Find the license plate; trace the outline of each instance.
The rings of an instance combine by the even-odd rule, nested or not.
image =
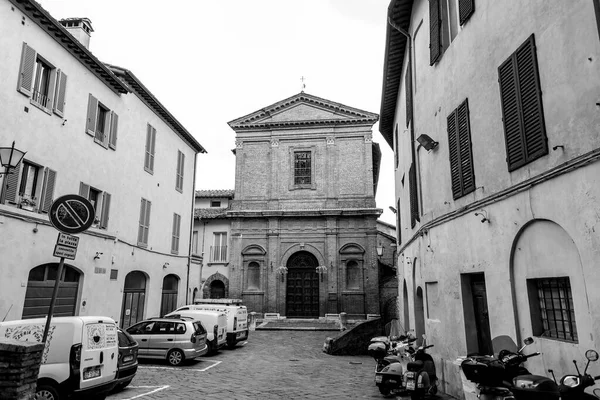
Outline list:
[[[406,389],[409,390],[415,390],[415,384],[414,380],[409,380],[408,382],[407,380]]]
[[[84,370],[83,377],[84,380],[95,378],[101,376],[101,371],[99,366],[95,366],[97,367],[92,367],[88,369]]]
[[[413,378],[414,376],[414,372],[406,372],[406,377],[409,378]]]
[[[376,383],[381,383],[382,381],[382,376],[380,375],[376,375],[375,380]]]
[[[128,355],[123,358],[123,362],[128,362],[133,360],[134,358],[134,356],[132,355]]]

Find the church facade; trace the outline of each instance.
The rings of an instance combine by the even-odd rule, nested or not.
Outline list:
[[[230,122],[230,126],[236,133],[236,171],[235,196],[227,213],[231,223],[229,278],[229,297],[243,299],[249,310],[264,313],[278,313],[283,316],[315,318],[330,313],[346,312],[351,317],[364,317],[369,314],[380,314],[379,297],[379,271],[377,255],[377,219],[383,210],[376,208],[375,197],[381,155],[378,144],[372,142],[372,127],[379,115],[316,97],[303,92]]]

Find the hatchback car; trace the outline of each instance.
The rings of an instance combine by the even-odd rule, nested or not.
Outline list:
[[[139,344],[138,358],[147,358],[166,359],[171,365],[175,366],[180,365],[185,359],[194,359],[207,353],[208,349],[206,342],[207,333],[201,322],[189,317],[182,317],[178,318],[152,318],[145,320],[130,327],[126,330]]]
[[[115,388],[117,390],[122,390],[130,384],[136,374],[138,366],[138,361],[137,361],[139,345],[131,335],[119,327],[117,331],[119,347],[118,364],[118,369],[116,378],[118,382]]]

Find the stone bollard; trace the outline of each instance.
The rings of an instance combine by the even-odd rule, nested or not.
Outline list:
[[[34,398],[44,344],[36,342],[29,342],[0,338],[0,399],[13,400],[29,400]]]
[[[251,312],[249,316],[248,326],[250,331],[255,331],[256,327],[256,312]]]
[[[343,331],[347,329],[347,324],[348,320],[347,313],[345,312],[341,312],[340,315],[340,330]]]

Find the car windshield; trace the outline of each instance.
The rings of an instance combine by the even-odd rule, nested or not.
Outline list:
[[[137,343],[130,334],[126,332],[119,329],[117,332],[118,335],[119,347],[127,347],[136,345]]]
[[[203,326],[199,321],[197,321],[193,322],[193,323],[196,335],[197,334],[205,334],[206,332],[206,331]]]

